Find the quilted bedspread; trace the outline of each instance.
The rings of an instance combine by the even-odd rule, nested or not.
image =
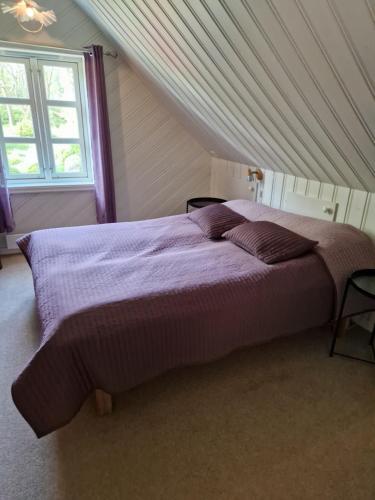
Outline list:
[[[337,225],[284,213],[244,201],[234,201],[227,205],[251,219],[263,218],[274,221],[321,242],[315,253],[273,265],[266,265],[229,241],[209,241],[197,226],[184,215],[144,221],[37,231],[22,238],[18,243],[32,269],[41,333],[40,346],[12,386],[12,396],[18,408],[39,438],[69,422],[92,391],[99,388],[111,393],[121,392],[173,368],[216,359],[237,348],[266,341],[273,338],[326,324],[333,317],[336,298],[348,273],[359,267],[368,267],[374,254],[368,239],[360,232],[349,226]]]

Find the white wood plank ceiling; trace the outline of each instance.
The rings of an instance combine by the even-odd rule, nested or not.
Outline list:
[[[115,40],[129,58],[141,65],[151,81],[156,83],[186,111],[199,127],[204,126],[216,139],[217,148],[230,160],[241,161],[298,176],[375,192],[375,4],[374,0],[92,0],[76,0],[102,28],[109,35]]]

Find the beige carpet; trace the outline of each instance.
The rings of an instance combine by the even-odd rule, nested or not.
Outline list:
[[[114,415],[102,418],[96,417],[92,401],[88,401],[71,424],[39,441],[14,407],[10,394],[11,383],[32,354],[38,342],[38,334],[31,275],[21,256],[3,258],[4,266],[0,277],[0,500],[85,499],[132,500],[226,499],[241,500],[375,499],[375,367],[337,357],[332,359],[327,356],[328,333],[314,332],[280,340],[233,354],[225,359],[208,365],[175,371],[118,397]]]

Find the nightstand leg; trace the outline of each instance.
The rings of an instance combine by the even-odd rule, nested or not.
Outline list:
[[[375,336],[375,326],[374,324],[373,330],[369,344],[370,343],[372,345],[374,344]]]
[[[342,327],[343,321],[346,325],[346,319],[342,317],[346,300],[348,291],[349,284],[349,280],[347,280],[347,281],[342,301],[334,332],[334,333],[329,354],[331,358],[334,354],[335,347],[337,338],[342,330]]]
[[[334,330],[334,334],[331,346],[330,353],[330,357],[332,357],[333,356],[337,338],[341,336],[347,325],[347,320],[346,318],[342,318],[337,320],[336,325]]]
[[[337,334],[336,338],[343,337],[345,333],[349,327],[349,324],[350,318],[343,318],[339,321]]]
[[[371,337],[369,344],[371,345],[371,347],[373,354],[374,360],[375,358],[375,348],[374,344],[375,336],[375,323],[374,325]]]

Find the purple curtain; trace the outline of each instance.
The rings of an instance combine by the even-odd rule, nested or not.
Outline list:
[[[89,52],[84,53],[86,74],[90,123],[93,165],[95,180],[97,219],[98,223],[107,223],[116,222],[115,194],[114,190],[113,169],[109,123],[103,59],[103,47],[94,45],[88,48]]]
[[[9,193],[6,184],[5,174],[4,170],[0,151],[0,233],[5,232],[9,232],[13,231],[15,227],[15,223],[13,217],[10,201]]]

